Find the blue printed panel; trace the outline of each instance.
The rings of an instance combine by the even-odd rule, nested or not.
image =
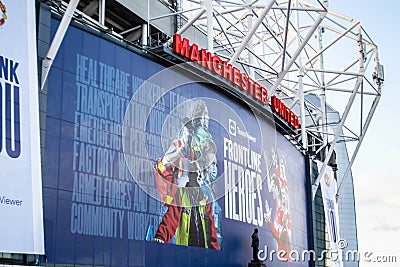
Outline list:
[[[243,266],[252,259],[251,236],[255,227],[259,230],[260,250],[281,250],[287,253],[280,258],[266,258],[267,263],[273,261],[275,266],[308,266],[308,263],[290,258],[291,252],[308,250],[308,230],[307,190],[304,158],[283,136],[276,132],[267,107],[263,116],[255,116],[250,107],[226,96],[221,87],[219,92],[206,82],[193,82],[196,78],[175,70],[168,69],[121,47],[75,28],[70,28],[49,77],[48,92],[46,144],[43,180],[46,254],[48,263],[127,266]],[[173,177],[167,189],[162,189],[159,176]],[[53,28],[58,22],[53,20]]]

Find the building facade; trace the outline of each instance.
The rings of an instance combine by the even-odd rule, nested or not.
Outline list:
[[[282,63],[282,74],[263,68],[254,68],[253,63],[259,59],[253,38],[245,39],[254,49],[247,48],[246,63],[236,53],[241,48],[217,50],[227,45],[215,35],[211,39],[208,25],[192,24],[206,13],[221,1],[203,1],[204,8],[196,15],[182,16],[190,8],[180,1],[165,1],[84,0],[80,1],[37,1],[36,6],[36,34],[39,89],[39,112],[41,167],[41,199],[43,207],[42,242],[43,252],[27,252],[4,249],[0,254],[0,264],[55,266],[244,266],[252,261],[255,247],[260,250],[259,257],[269,266],[336,266],[331,257],[319,257],[330,248],[330,229],[325,219],[324,204],[320,189],[313,191],[321,178],[316,163],[332,156],[325,133],[312,131],[316,117],[326,117],[318,129],[332,123],[335,132],[342,132],[340,124],[341,114],[321,105],[320,98],[311,94],[297,102],[289,92],[283,73],[291,73]],[[357,238],[352,177],[343,184],[344,192],[338,201],[340,237],[348,243],[348,248],[357,250]],[[336,181],[341,187],[346,168],[351,165],[345,144],[334,140],[337,166]],[[247,33],[259,37],[251,30],[253,23],[269,27],[254,14],[248,16]],[[262,12],[268,12],[273,5],[266,2]],[[358,266],[358,262],[342,262],[343,266]],[[228,25],[225,33],[235,35]],[[258,232],[258,245],[254,235],[256,228]],[[68,29],[59,36],[61,27]],[[219,26],[227,26],[216,18]],[[53,44],[60,39],[60,47]],[[274,75],[274,80],[269,80],[268,75]],[[72,21],[65,22],[69,15]]]

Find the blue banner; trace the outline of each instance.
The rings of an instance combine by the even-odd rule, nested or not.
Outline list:
[[[257,227],[260,250],[284,251],[283,255],[266,258],[266,262],[276,261],[276,266],[308,266],[308,262],[293,260],[290,252],[308,250],[308,219],[305,162],[303,155],[284,137],[275,131],[273,119],[267,106],[261,117],[244,103],[232,98],[222,89],[186,72],[191,66],[184,65],[166,68],[138,54],[71,26],[49,75],[47,103],[46,142],[43,185],[45,220],[45,239],[47,262],[56,263],[125,266],[242,266],[252,259],[252,232]],[[52,32],[58,23],[53,19]]]

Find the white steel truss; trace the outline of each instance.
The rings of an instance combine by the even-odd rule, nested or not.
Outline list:
[[[325,152],[325,159],[321,172],[322,174],[338,142],[354,142],[350,161],[338,190],[338,196],[350,171],[379,101],[384,78],[378,55],[378,48],[362,27],[359,21],[329,10],[328,1],[320,1],[286,0],[282,1],[256,0],[213,0],[210,10],[210,0],[200,1],[190,0],[183,3],[182,10],[197,9],[201,11],[189,11],[185,13],[187,23],[177,32],[181,34],[192,25],[207,33],[208,49],[223,58],[229,58],[229,63],[245,68],[252,77],[270,83],[269,92],[271,96],[276,94],[280,96],[290,108],[297,110],[301,118],[301,129],[296,137],[305,150],[309,151],[311,146],[316,146]],[[337,121],[328,120],[327,108],[338,111],[341,119]],[[316,94],[320,101],[316,104],[307,101],[307,94]],[[314,197],[321,177],[318,177],[313,186]],[[307,141],[308,136],[316,136],[317,144]],[[209,34],[211,27],[214,34]]]
[[[207,50],[221,57],[245,71],[256,80],[268,87],[270,96],[277,95],[293,110],[301,117],[301,128],[296,135],[290,137],[306,151],[324,152],[325,158],[321,172],[322,174],[338,142],[352,143],[351,159],[339,186],[338,195],[350,171],[380,99],[382,86],[384,79],[382,66],[379,62],[377,45],[374,43],[358,21],[330,10],[327,0],[285,0],[281,1],[261,0],[206,0],[168,1],[176,5],[167,13],[151,18],[149,14],[149,2],[163,0],[147,0],[147,26],[143,33],[142,40],[149,38],[149,29],[154,21],[173,16],[183,22],[176,31],[185,37],[185,32],[192,27],[204,35]],[[110,31],[114,37],[124,40],[123,34],[137,29],[138,26],[121,32]],[[341,118],[335,121],[329,118],[330,111],[337,111]],[[321,177],[318,177],[313,186],[314,197]],[[104,27],[104,14],[99,19],[99,25]],[[317,102],[309,100],[310,94],[318,98]],[[92,0],[100,3],[104,7],[106,0]],[[170,39],[163,44],[167,47],[172,43]],[[56,52],[50,51],[53,59]],[[147,42],[142,42],[146,44],[143,48],[148,49]],[[81,17],[85,15],[76,10]],[[306,138],[313,137],[312,142]],[[67,10],[68,4],[63,2]],[[70,4],[78,1],[70,1]]]

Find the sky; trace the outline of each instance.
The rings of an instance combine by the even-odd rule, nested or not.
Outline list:
[[[385,79],[382,91],[382,96],[367,133],[352,169],[355,188],[357,223],[358,229],[359,251],[370,253],[375,256],[397,256],[397,263],[383,263],[360,261],[360,267],[390,267],[398,266],[400,261],[400,173],[399,169],[400,163],[400,141],[398,137],[400,130],[399,106],[400,94],[397,84],[400,79],[399,49],[400,39],[400,27],[399,18],[400,0],[383,0],[379,1],[365,0],[329,0],[329,9],[358,20],[371,38],[378,47],[380,63],[384,65],[385,73]]]

